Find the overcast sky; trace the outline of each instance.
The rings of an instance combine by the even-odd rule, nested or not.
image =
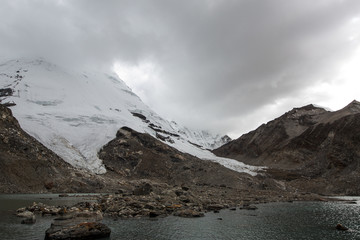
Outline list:
[[[354,99],[360,100],[360,1],[332,0],[242,0],[131,0],[127,1],[75,0],[2,0],[0,10],[0,57],[42,56],[53,61],[65,62],[75,66],[113,70],[152,108],[162,116],[194,128],[207,129],[237,137],[293,108],[313,103],[337,110]]]

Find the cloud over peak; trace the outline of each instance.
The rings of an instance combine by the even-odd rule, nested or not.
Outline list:
[[[240,134],[296,105],[304,105],[311,102],[326,105],[330,98],[353,99],[357,97],[349,89],[353,88],[358,73],[350,66],[359,60],[359,32],[360,2],[355,0],[301,1],[276,0],[272,1],[217,1],[209,0],[189,1],[95,1],[91,0],[33,1],[4,1],[0,10],[0,49],[1,57],[32,55],[41,56],[74,65],[85,65],[100,68],[110,68],[114,65],[119,74],[148,104],[162,115],[195,127],[202,127],[235,134]],[[345,83],[338,90],[334,91],[341,82]],[[348,69],[344,75],[343,69]]]

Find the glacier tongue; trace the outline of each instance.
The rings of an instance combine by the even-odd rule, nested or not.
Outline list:
[[[97,154],[101,147],[114,138],[117,130],[124,126],[129,127],[139,132],[148,133],[183,152],[187,152],[200,158],[217,162],[235,171],[244,172],[254,175],[257,169],[234,160],[217,157],[205,149],[211,149],[219,146],[230,140],[219,135],[214,136],[204,131],[199,132],[190,130],[175,123],[163,119],[142,102],[140,98],[120,79],[114,75],[99,73],[93,71],[89,72],[74,71],[65,69],[40,59],[35,60],[12,60],[0,65],[0,89],[6,89],[0,92],[0,98],[3,104],[16,105],[12,107],[13,114],[19,121],[22,128],[75,167],[84,168],[99,174],[107,172]],[[9,95],[9,89],[13,91]]]

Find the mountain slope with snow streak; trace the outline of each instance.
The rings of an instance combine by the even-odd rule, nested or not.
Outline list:
[[[101,160],[97,157],[97,153],[101,147],[114,138],[117,131],[121,127],[126,126],[140,132],[147,133],[180,150],[202,158],[217,162],[237,171],[255,174],[256,168],[231,160],[217,157],[207,150],[217,147],[230,139],[218,135],[214,136],[204,131],[193,131],[163,119],[142,102],[140,98],[121,80],[114,74],[106,74],[93,71],[87,72],[63,68],[40,59],[34,60],[10,60],[0,65],[0,97],[1,103],[10,106],[15,116],[19,121],[22,128],[75,167],[83,168],[99,174],[106,172]]]

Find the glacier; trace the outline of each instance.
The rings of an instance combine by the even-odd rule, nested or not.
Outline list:
[[[217,157],[209,151],[227,142],[230,138],[219,135],[214,135],[206,131],[195,131],[164,119],[154,112],[114,73],[109,74],[95,71],[85,71],[67,68],[50,63],[42,59],[19,59],[15,60],[9,60],[0,65],[0,103],[10,106],[14,115],[18,120],[23,129],[61,157],[75,167],[85,169],[97,174],[102,174],[106,172],[104,165],[97,155],[102,146],[114,138],[118,129],[125,126],[142,133],[148,133],[180,151],[185,152],[205,160],[217,162],[229,168],[239,172],[244,172],[255,176],[260,167],[249,166],[235,160]]]

